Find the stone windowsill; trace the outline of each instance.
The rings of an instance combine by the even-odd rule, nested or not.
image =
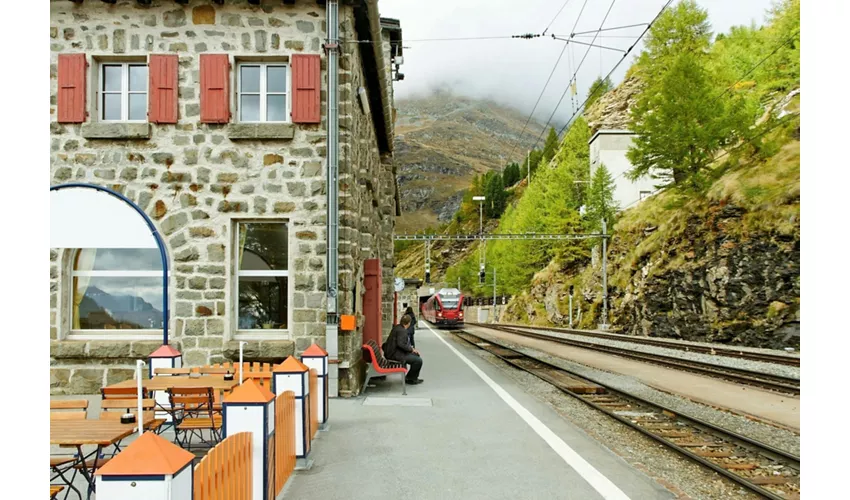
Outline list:
[[[163,344],[159,341],[153,340],[124,341],[106,340],[51,340],[50,349],[50,355],[52,359],[63,360],[70,359],[75,360],[98,359],[146,359],[155,350]]]
[[[294,138],[295,128],[293,124],[287,123],[233,123],[228,126],[227,131],[228,136],[231,140],[270,139],[279,139],[290,140]]]
[[[245,340],[246,344],[243,348],[243,361],[281,362],[289,356],[294,355],[295,347],[295,342],[291,340]],[[238,363],[239,359],[239,341],[227,341],[223,347],[223,356],[227,359]]]
[[[151,135],[151,127],[149,123],[102,123],[95,122],[91,123],[84,123],[81,128],[81,135],[87,139],[150,139]]]

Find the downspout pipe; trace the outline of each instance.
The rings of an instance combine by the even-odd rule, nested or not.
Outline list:
[[[338,188],[339,166],[339,85],[338,81],[339,33],[339,13],[338,0],[328,0],[326,4],[327,31],[328,37],[326,48],[327,56],[328,97],[327,124],[327,214],[327,302],[326,345],[329,361],[329,397],[338,397],[339,393],[338,377],[339,343],[338,276],[338,227],[339,223]]]

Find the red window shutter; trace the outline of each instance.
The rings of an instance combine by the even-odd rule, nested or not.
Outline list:
[[[230,119],[230,97],[229,93],[230,67],[228,55],[224,54],[200,54],[200,104],[201,108],[200,115],[200,121],[204,123],[227,123]]]
[[[177,123],[178,113],[178,98],[177,94],[178,78],[178,55],[150,55],[149,62],[149,107],[148,118],[150,122],[155,123],[173,124]]]
[[[86,115],[86,69],[87,65],[85,55],[81,54],[59,54],[58,59],[58,75],[57,118],[58,123],[84,123]]]
[[[297,123],[320,123],[321,119],[320,96],[321,84],[320,55],[294,54],[291,61],[292,83],[292,122]]]

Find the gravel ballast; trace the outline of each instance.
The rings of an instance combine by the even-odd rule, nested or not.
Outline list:
[[[719,355],[713,355],[684,351],[677,349],[660,347],[623,341],[611,340],[544,330],[536,330],[532,328],[524,327],[523,329],[534,333],[605,346],[627,349],[639,352],[669,356],[681,359],[701,362],[715,365],[719,367],[724,367],[751,370],[772,375],[776,375],[800,379],[800,367],[790,366]],[[710,346],[710,344],[700,344],[704,346]],[[762,348],[754,351],[764,351]]]
[[[684,457],[651,439],[601,413],[582,402],[565,394],[551,385],[526,372],[514,368],[488,352],[477,349],[469,350],[496,366],[522,385],[528,393],[551,406],[561,416],[590,437],[599,442],[631,465],[669,490],[680,499],[720,500],[732,498],[746,500],[762,498],[738,484]],[[464,341],[451,336],[451,340],[460,346],[472,347]]]

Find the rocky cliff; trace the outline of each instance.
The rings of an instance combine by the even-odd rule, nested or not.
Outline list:
[[[799,117],[774,135],[778,151],[764,160],[737,159],[719,167],[723,172],[703,196],[691,196],[673,191],[661,193],[624,212],[615,226],[608,255],[609,321],[613,329],[626,333],[776,348],[800,346],[800,166]],[[537,274],[528,292],[513,300],[502,316],[502,321],[563,325],[569,324],[569,286],[574,286],[574,325],[594,329],[601,320],[601,275],[598,260],[595,264],[583,269],[564,269],[553,263]],[[777,111],[785,115],[799,111],[799,92]]]
[[[414,231],[449,221],[459,207],[463,194],[476,174],[504,167],[527,118],[522,112],[488,100],[460,96],[441,89],[425,96],[398,101],[397,133],[394,159],[398,167],[398,180],[401,193],[402,216],[396,219],[398,232]],[[532,120],[515,150],[515,157],[520,158],[540,134],[543,126]]]

